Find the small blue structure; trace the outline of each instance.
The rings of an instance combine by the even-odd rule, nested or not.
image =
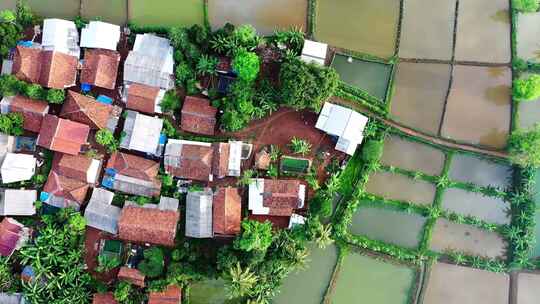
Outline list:
[[[159,143],[160,145],[164,145],[165,144],[167,140],[167,136],[164,134],[160,134]]]
[[[30,41],[20,40],[22,41],[18,41],[17,44],[19,46],[28,47],[32,47],[34,42]]]
[[[86,83],[81,83],[81,91],[85,93],[90,91],[91,89],[91,85]]]
[[[104,95],[99,95],[96,100],[99,102],[106,104],[112,104],[113,101],[112,98],[109,97]]]
[[[45,202],[47,202],[49,200],[50,194],[48,192],[42,191],[40,194],[40,201]]]

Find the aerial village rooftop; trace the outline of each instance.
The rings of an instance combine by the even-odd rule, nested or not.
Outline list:
[[[43,303],[142,304],[300,303],[305,304],[533,304],[540,303],[540,189],[540,0],[189,0],[112,0],[3,0],[0,7],[0,304]]]

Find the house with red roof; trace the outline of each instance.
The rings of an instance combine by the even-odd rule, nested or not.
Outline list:
[[[108,292],[106,293],[97,293],[93,295],[93,297],[92,304],[118,304],[118,302],[116,301],[112,292]]]
[[[164,162],[165,171],[173,176],[185,179],[203,181],[213,181],[212,164],[214,149],[210,143],[192,141],[169,139],[165,149]]]
[[[51,170],[47,179],[47,181],[40,196],[40,200],[49,205],[59,208],[73,207],[75,210],[79,210],[84,203],[89,189],[89,184],[83,181],[61,175],[56,170]]]
[[[5,96],[0,103],[0,108],[2,114],[13,112],[22,114],[24,119],[23,124],[23,128],[26,130],[37,133],[40,131],[42,121],[44,116],[48,113],[49,109],[49,104],[45,101],[39,100],[35,100],[19,95],[14,96]]]
[[[108,161],[102,183],[104,187],[135,195],[147,196],[148,197],[159,196],[161,188],[161,181],[158,176],[160,166],[158,162],[146,159],[142,157],[120,152],[115,152],[110,157]]]
[[[306,191],[306,186],[298,180],[279,180],[255,178],[257,179],[252,179],[249,185],[249,207],[248,207],[252,214],[257,215],[282,216],[289,217],[293,214],[294,210],[303,208],[304,206]]]
[[[80,79],[81,83],[87,84],[111,90],[116,87],[116,83],[120,61],[120,54],[116,51],[101,49],[85,49],[84,56]]]
[[[22,247],[28,239],[30,234],[30,230],[20,223],[13,218],[5,217],[0,223],[0,256],[9,257],[16,250]]]
[[[145,275],[141,273],[138,269],[131,268],[124,266],[125,267],[121,267],[119,271],[117,276],[119,280],[128,282],[139,287],[144,288],[145,286]]]
[[[113,132],[115,129],[118,122],[121,111],[120,108],[112,105],[103,103],[85,95],[69,90],[67,93],[67,98],[63,105],[60,115],[60,117],[91,126],[89,127],[93,129],[108,129]]]
[[[214,135],[216,123],[217,122],[216,115],[218,109],[210,105],[210,100],[206,98],[194,96],[186,96],[183,105],[181,113],[181,127],[183,131],[205,135]]]
[[[53,151],[74,155],[79,154],[83,145],[87,143],[89,133],[90,129],[88,125],[83,124],[48,114],[46,114],[43,119],[39,135],[38,134],[37,145],[38,145]]]
[[[181,288],[175,285],[169,285],[166,289],[160,292],[150,292],[148,296],[148,304],[181,304],[182,300],[182,292]]]
[[[102,161],[82,154],[76,155],[72,155],[60,153],[55,153],[52,164],[52,170],[63,176],[71,178],[93,185],[97,184],[102,165]]]
[[[123,101],[126,105],[126,108],[129,109],[148,114],[162,113],[161,109],[160,104],[165,94],[165,90],[160,88],[146,85],[138,83],[134,83],[130,84],[126,84],[122,95]]]
[[[213,220],[212,220],[214,236],[233,236],[239,234],[241,230],[241,197],[237,188],[231,187],[218,187],[214,193],[213,204]]]

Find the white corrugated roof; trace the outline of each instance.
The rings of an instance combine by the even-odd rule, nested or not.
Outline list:
[[[260,179],[252,179],[249,185],[248,209],[252,211],[253,214],[258,215],[265,215],[269,214],[270,209],[263,206],[263,197],[262,195],[264,191],[264,179],[258,178]]]
[[[302,51],[302,55],[307,56],[313,58],[323,59],[323,64],[327,53],[328,46],[327,44],[306,39],[304,42],[303,50]]]
[[[135,118],[134,126],[132,131],[129,149],[135,150],[147,153],[155,154],[158,148],[160,135],[163,125],[163,120],[159,118],[145,115],[138,113]]]
[[[31,179],[35,172],[36,163],[36,159],[33,155],[23,154],[7,153],[2,164],[0,171],[3,183],[8,183],[27,180]]]
[[[37,190],[5,189],[2,199],[0,203],[0,215],[7,216],[30,216],[36,214],[34,203],[37,199]]]
[[[78,46],[78,41],[79,39],[77,30],[74,22],[66,20],[53,18],[54,19],[45,19],[43,23],[42,45],[45,50],[52,50],[64,53],[79,58],[80,56],[80,50]]]
[[[81,32],[81,41],[80,46],[87,48],[98,48],[111,50],[115,51],[121,35],[120,26],[114,24],[98,21],[92,21],[84,27]]]

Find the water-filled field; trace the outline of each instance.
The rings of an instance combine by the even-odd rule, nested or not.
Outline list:
[[[81,3],[82,8],[81,13],[84,18],[92,19],[97,17],[104,21],[113,23],[121,25],[127,23],[127,0],[82,0]]]
[[[519,14],[517,20],[517,31],[516,35],[517,43],[517,54],[519,58],[534,62],[538,62],[540,59],[540,12],[535,13]]]
[[[478,157],[464,154],[456,154],[451,161],[449,175],[450,179],[461,182],[470,183],[485,187],[488,186],[498,187],[504,189],[510,185],[510,180],[512,176],[511,167],[507,165],[489,161]]]
[[[26,0],[27,4],[29,4],[35,14],[45,17],[54,18],[54,17],[58,18],[73,19],[79,14],[80,5],[80,1],[78,0]]]
[[[130,22],[140,25],[163,26],[190,26],[194,24],[203,24],[204,20],[203,0],[184,0],[180,1],[176,0],[164,0],[157,2],[145,0],[130,0],[129,4],[130,14]]]
[[[442,208],[454,213],[466,216],[474,216],[489,223],[500,224],[510,224],[510,219],[508,212],[510,206],[503,199],[496,197],[490,197],[479,193],[464,191],[466,190],[456,188],[445,189],[442,202]]]
[[[366,191],[370,193],[387,199],[405,201],[420,205],[431,205],[434,199],[436,189],[434,184],[421,180],[415,180],[407,176],[395,173],[378,171],[370,175],[368,182],[366,186]]]

